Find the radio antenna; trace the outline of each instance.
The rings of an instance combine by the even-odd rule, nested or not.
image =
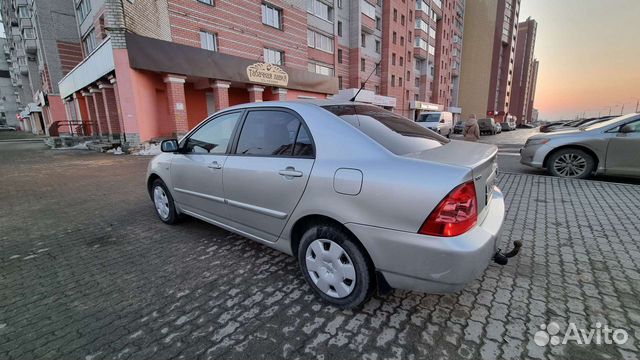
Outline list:
[[[380,62],[379,62],[377,63],[376,63],[374,68],[367,78],[362,84],[358,91],[357,90],[356,94],[348,101],[355,102],[356,98],[358,95],[364,88],[366,84],[370,78],[379,66]]]

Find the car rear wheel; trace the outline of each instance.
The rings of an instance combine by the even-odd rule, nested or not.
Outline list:
[[[179,218],[175,208],[174,201],[164,182],[160,179],[156,179],[153,183],[151,189],[151,194],[157,214],[163,223],[171,224],[175,224]]]
[[[374,272],[366,254],[356,242],[344,230],[332,225],[314,225],[303,234],[298,251],[298,259],[301,270],[305,279],[314,292],[325,301],[339,308],[353,308],[364,304],[372,295],[375,287],[374,278]]]
[[[555,152],[549,159],[547,167],[550,174],[558,177],[575,178],[586,178],[590,176],[593,171],[595,166],[595,162],[592,156],[583,151],[576,149],[566,149]]]

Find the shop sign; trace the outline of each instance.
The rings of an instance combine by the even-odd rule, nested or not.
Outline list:
[[[288,84],[288,74],[283,69],[276,65],[264,63],[255,63],[247,67],[247,76],[251,82],[256,83],[275,86],[282,87],[286,87]]]

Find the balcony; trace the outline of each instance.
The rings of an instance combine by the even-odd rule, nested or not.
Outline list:
[[[26,65],[21,65],[23,64],[19,65],[19,70],[22,75],[27,75],[28,73],[28,66]]]
[[[423,60],[428,58],[428,55],[427,50],[424,49],[418,46],[414,46],[414,57],[419,59],[423,59]]]
[[[361,14],[361,18],[362,30],[363,31],[370,34],[373,34],[376,29],[376,21],[368,16],[364,14]]]
[[[23,43],[26,53],[33,54],[37,53],[37,44],[36,40],[32,39],[25,39]]]
[[[33,27],[33,23],[31,19],[32,18],[19,18],[19,28],[22,29],[27,28],[31,28]]]

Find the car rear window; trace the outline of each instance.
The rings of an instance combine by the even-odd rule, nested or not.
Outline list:
[[[408,119],[389,111],[373,105],[357,105],[333,105],[323,106],[323,108],[338,116],[356,128],[393,153],[399,155],[425,151],[446,144],[449,140],[423,127]]]

